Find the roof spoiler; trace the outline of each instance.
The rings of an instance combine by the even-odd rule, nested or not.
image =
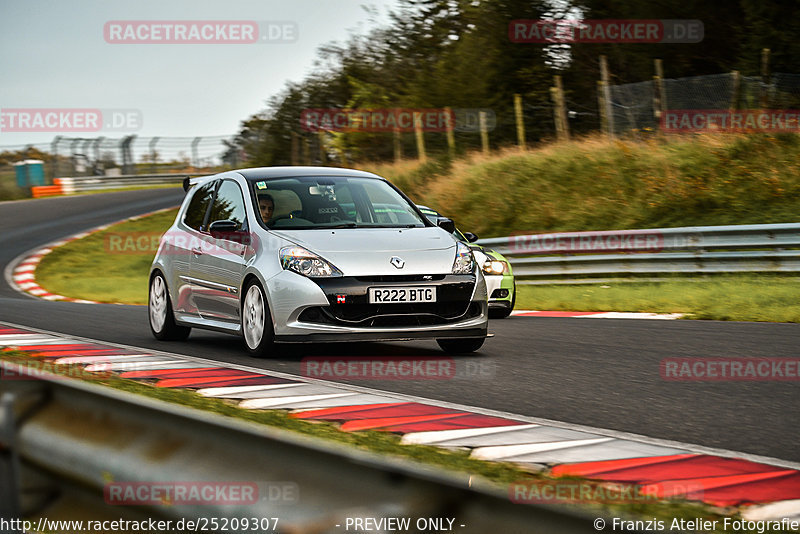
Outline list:
[[[184,178],[183,183],[183,187],[184,191],[188,192],[190,188],[197,184],[196,183],[206,177],[190,177],[188,176]]]

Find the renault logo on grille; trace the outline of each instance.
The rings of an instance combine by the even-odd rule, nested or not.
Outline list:
[[[402,269],[405,265],[405,261],[399,257],[395,256],[393,256],[390,261],[391,264],[398,269]]]

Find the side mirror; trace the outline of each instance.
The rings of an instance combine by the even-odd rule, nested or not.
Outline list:
[[[477,241],[479,238],[476,234],[469,232],[464,232],[463,234],[467,239],[469,243],[473,243]]]
[[[455,224],[453,220],[448,218],[442,217],[437,218],[437,226],[445,230],[449,233],[453,233],[455,230]]]
[[[237,242],[246,245],[250,244],[249,233],[243,230],[239,229],[239,223],[229,220],[219,220],[211,223],[209,227],[209,232],[213,238],[224,239]]]
[[[227,233],[233,233],[237,231],[239,225],[237,222],[229,220],[219,220],[211,223],[209,227],[209,232],[213,235],[214,234]]]

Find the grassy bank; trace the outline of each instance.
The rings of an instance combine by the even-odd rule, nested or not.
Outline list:
[[[73,241],[54,250],[43,258],[36,272],[37,283],[52,293],[70,297],[112,303],[146,304],[147,300],[147,279],[151,263],[157,249],[158,237],[166,231],[176,217],[177,208],[137,220],[120,223],[80,240]]]
[[[0,172],[0,201],[7,200],[15,200],[27,198],[30,198],[29,189],[23,189],[17,186],[15,172],[12,170]]]
[[[412,162],[367,167],[387,177],[409,194],[415,202],[426,204],[455,219],[459,226],[482,237],[500,236],[520,232],[598,230],[700,225],[796,222],[800,208],[800,136],[790,134],[712,135],[654,136],[642,141],[611,141],[598,137],[553,144],[525,152],[511,150],[490,156],[476,155],[453,163],[434,161],[422,166]]]

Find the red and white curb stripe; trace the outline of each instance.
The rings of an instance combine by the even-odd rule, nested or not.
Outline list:
[[[660,498],[680,497],[713,505],[752,519],[776,519],[800,517],[800,464],[769,458],[540,419],[371,389],[182,355],[152,351],[0,324],[0,345],[29,352],[31,361],[55,365],[83,365],[83,371],[108,373],[160,387],[190,389],[203,396],[226,399],[245,409],[287,409],[294,418],[338,422],[342,431],[376,430],[400,434],[403,443],[470,450],[471,457],[484,460],[512,462],[530,471],[542,471],[551,476],[583,477],[609,484],[627,484],[641,487]]]
[[[513,310],[511,316],[542,317],[557,317],[580,318],[595,318],[618,319],[652,319],[669,320],[680,319],[685,314],[676,313],[670,314],[637,312],[590,312],[568,311],[549,311],[527,310]]]
[[[35,272],[43,257],[50,253],[55,249],[75,240],[82,239],[96,233],[107,229],[117,224],[140,219],[147,216],[174,209],[172,207],[157,210],[93,228],[93,229],[76,234],[66,238],[49,243],[42,247],[26,253],[10,263],[5,272],[6,278],[10,286],[20,292],[36,297],[52,301],[65,301],[81,303],[100,304],[101,302],[64,296],[52,293],[40,286],[35,280]]]

